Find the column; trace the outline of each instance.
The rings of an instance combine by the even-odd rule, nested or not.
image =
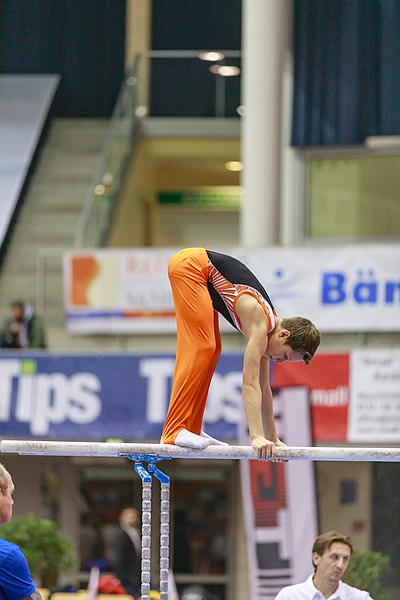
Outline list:
[[[243,198],[240,226],[240,241],[242,245],[270,245],[279,243],[279,214],[280,194],[282,74],[288,38],[288,29],[291,0],[243,0],[243,52],[242,101],[245,108],[245,114],[242,118],[241,143],[242,160],[244,167],[242,174]]]

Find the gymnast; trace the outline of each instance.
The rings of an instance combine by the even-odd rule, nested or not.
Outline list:
[[[279,318],[265,289],[252,272],[242,263],[233,257],[201,248],[189,248],[178,251],[171,259],[168,266],[168,273],[172,289],[177,326],[177,344],[175,370],[169,407],[161,437],[161,443],[170,444],[202,450],[210,444],[225,444],[209,436],[201,429],[209,386],[221,352],[221,342],[218,319],[218,313],[224,316],[232,326],[242,333],[246,341],[243,366],[242,397],[252,445],[259,459],[274,458],[276,446],[284,445],[277,436],[273,412],[272,395],[269,380],[269,360],[279,363],[286,361],[309,364],[320,343],[320,333],[312,322],[302,317]]]

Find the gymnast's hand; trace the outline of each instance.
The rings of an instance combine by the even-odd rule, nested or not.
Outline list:
[[[271,441],[262,436],[257,436],[259,437],[254,438],[252,442],[252,446],[256,453],[259,460],[273,459],[275,454],[275,444]]]
[[[276,438],[275,441],[275,447],[281,447],[286,448],[289,447],[278,438]],[[273,458],[273,462],[282,463],[288,462],[288,460],[284,459]]]

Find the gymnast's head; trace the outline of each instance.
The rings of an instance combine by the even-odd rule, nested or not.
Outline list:
[[[308,366],[311,360],[319,346],[321,337],[320,332],[310,320],[302,317],[290,317],[279,320],[273,332],[269,336],[267,355],[278,364],[286,361],[295,362],[303,362]]]

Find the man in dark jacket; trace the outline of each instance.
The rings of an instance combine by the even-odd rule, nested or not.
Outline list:
[[[119,518],[120,528],[113,540],[113,562],[114,572],[128,593],[134,596],[137,595],[140,589],[140,574],[141,544],[139,528],[139,513],[136,508],[130,507],[124,509],[121,513]]]
[[[4,321],[0,329],[0,348],[8,348],[12,349],[17,348],[21,349],[28,348],[46,348],[44,331],[40,320],[34,312],[33,308],[30,304],[19,301],[13,301],[10,305],[10,315]]]

